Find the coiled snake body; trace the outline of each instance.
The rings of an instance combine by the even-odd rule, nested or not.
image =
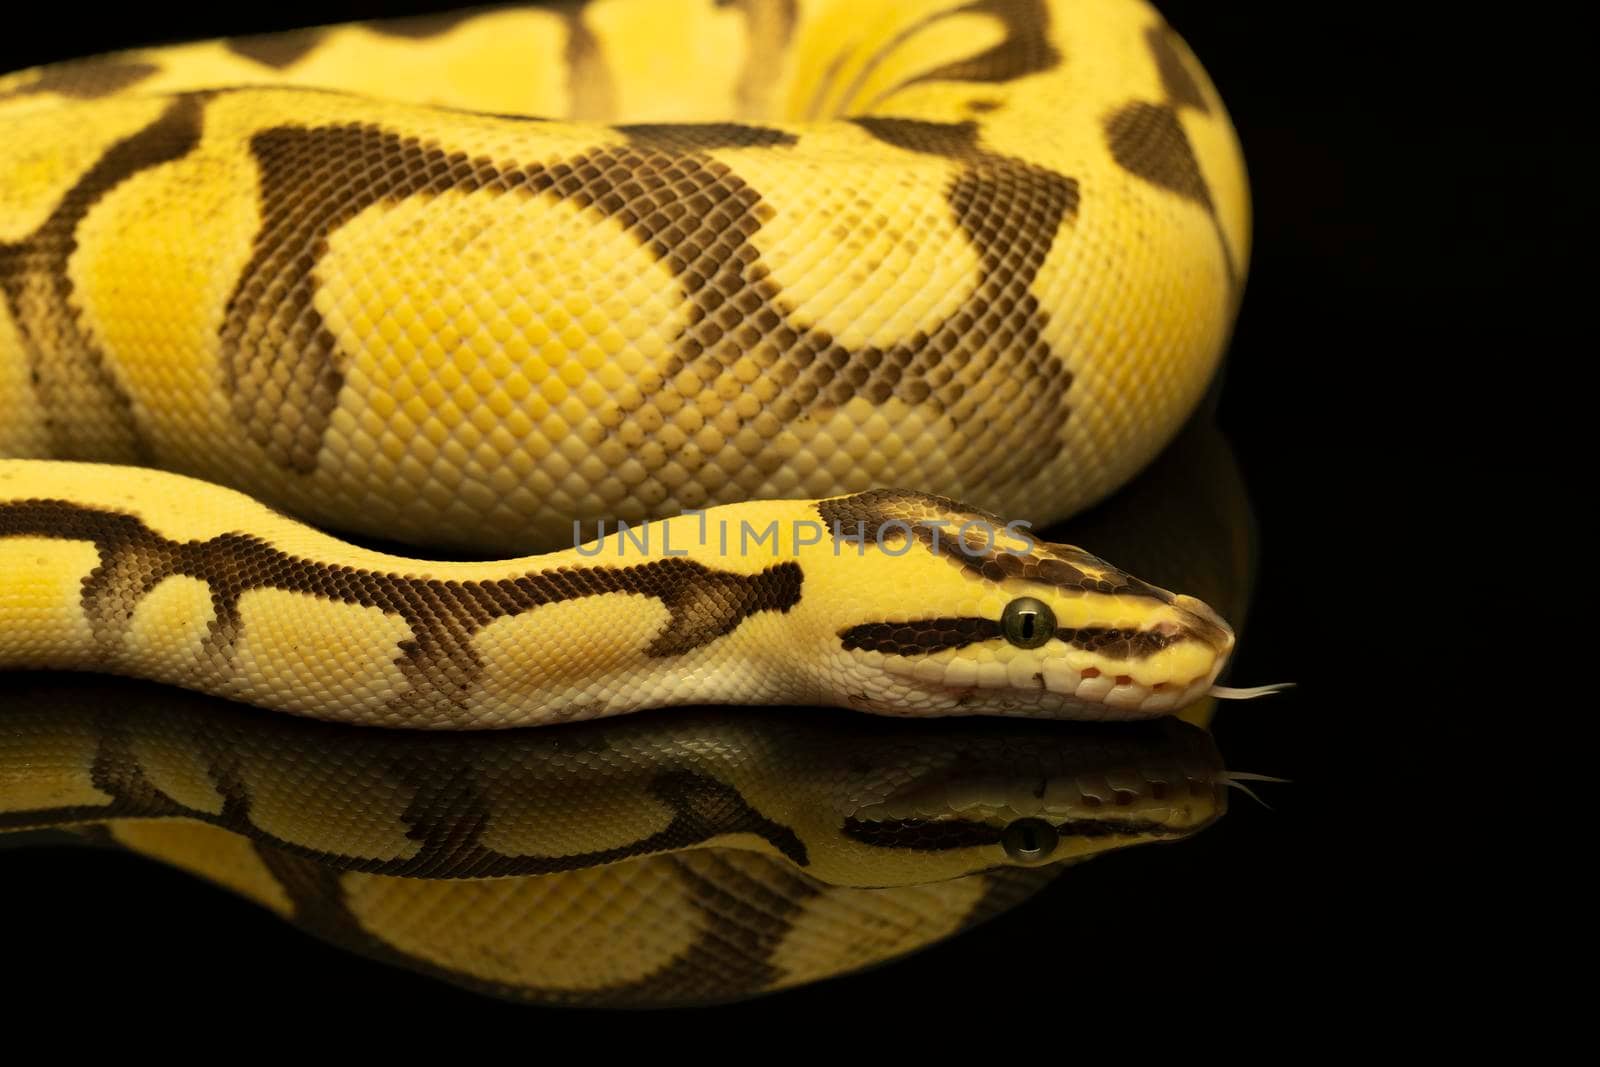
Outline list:
[[[988,513],[1044,522],[1080,509],[1125,481],[1171,437],[1206,389],[1228,331],[1247,263],[1248,207],[1242,164],[1220,100],[1185,45],[1139,0],[654,0],[601,0],[137,51],[0,78],[0,456],[0,554],[0,666],[115,670],[320,718],[420,727],[513,726],[684,702],[831,703],[891,714],[1149,715],[1175,710],[1210,689],[1233,639],[1205,604],[1146,585],[1083,551],[1039,541]],[[591,547],[496,563],[428,563],[347,546],[256,502],[326,526],[398,540],[527,553],[598,534],[602,520],[664,521]]]

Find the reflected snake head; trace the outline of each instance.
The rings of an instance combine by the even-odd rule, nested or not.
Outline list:
[[[831,820],[805,835],[811,848],[808,872],[826,882],[867,887],[938,882],[986,870],[1047,867],[1141,844],[1181,840],[1207,827],[1226,812],[1228,775],[1209,733],[1178,720],[1121,724],[1078,724],[971,719],[858,728],[848,758],[813,761],[819,783],[805,817]]]
[[[819,502],[824,522],[850,540],[829,569],[827,599],[835,607],[828,623],[821,688],[828,699],[860,710],[893,715],[975,714],[1106,720],[1146,718],[1175,712],[1199,700],[1210,690],[1233,648],[1234,634],[1226,622],[1204,602],[1148,584],[1077,547],[1040,541],[1022,523],[1010,523],[942,498],[891,489]]]

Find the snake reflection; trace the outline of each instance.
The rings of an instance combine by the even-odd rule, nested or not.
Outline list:
[[[1182,840],[1223,814],[1228,775],[1204,725],[1210,707],[1190,708],[1183,721],[1112,726],[996,720],[896,721],[809,709],[734,715],[706,709],[487,735],[421,735],[345,727],[264,714],[177,690],[82,676],[17,675],[0,698],[0,832],[53,831],[142,853],[220,883],[336,944],[475,989],[534,1003],[657,1005],[729,1000],[824,979],[909,953],[1018,905],[1076,861],[1140,843]],[[1243,611],[1253,555],[1248,509],[1230,455],[1213,430],[1200,423],[1126,493],[1070,528],[1108,544],[1162,581],[1176,574],[1213,601]]]

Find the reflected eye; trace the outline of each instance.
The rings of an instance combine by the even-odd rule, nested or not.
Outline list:
[[[1004,609],[1001,620],[1002,632],[1009,643],[1022,648],[1036,648],[1050,640],[1055,630],[1055,618],[1050,608],[1040,600],[1030,597],[1023,597],[1011,601]]]
[[[1015,861],[1031,862],[1045,859],[1054,851],[1059,839],[1056,830],[1047,822],[1032,817],[1015,821],[1008,825],[1003,835],[1002,844],[1008,856]]]

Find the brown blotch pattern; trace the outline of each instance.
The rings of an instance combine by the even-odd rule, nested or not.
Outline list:
[[[1192,201],[1209,211],[1213,210],[1210,193],[1188,138],[1175,111],[1170,107],[1136,101],[1126,105],[1112,114],[1105,124],[1108,146],[1117,163],[1130,173]]]
[[[1077,547],[1038,540],[1027,531],[1033,545],[1028,553],[1007,552],[993,545],[991,531],[996,535],[1006,529],[1006,520],[946,498],[901,489],[881,489],[817,502],[821,518],[836,541],[874,543],[902,536],[906,527],[920,545],[971,574],[996,583],[1012,579],[1044,583],[1063,590],[1111,595],[1133,595],[1171,604],[1173,594],[1127,574]],[[963,539],[962,526],[974,524]],[[1090,571],[1101,571],[1106,577],[1096,577]]]
[[[615,218],[678,279],[690,304],[689,319],[654,391],[642,391],[615,415],[614,424],[646,414],[686,369],[709,391],[742,357],[751,357],[783,390],[764,409],[783,422],[863,396],[878,405],[895,396],[947,416],[952,426],[1001,414],[978,406],[1004,400],[962,384],[979,375],[1032,383],[1030,403],[1009,406],[995,446],[1011,457],[1006,483],[1030,478],[1060,450],[1059,424],[1071,375],[1043,341],[1044,314],[1030,288],[1062,221],[1076,214],[1077,182],[1031,165],[980,151],[972,126],[863,119],[864,127],[891,144],[966,160],[947,195],[957,222],[981,255],[982,274],[969,298],[941,323],[896,346],[845,349],[825,331],[791,324],[777,286],[751,239],[772,212],[759,193],[726,165],[693,150],[654,146],[656,127],[632,128],[644,145],[598,149],[561,164],[513,168],[364,125],[267,129],[250,141],[261,174],[262,228],[229,307],[222,333],[224,374],[236,417],[276,463],[297,471],[312,471],[343,380],[345,358],[313,305],[316,263],[333,229],[377,202],[455,190],[549,195]],[[961,477],[993,483],[991,451],[953,456]],[[685,139],[769,138],[759,127],[688,127]],[[709,459],[692,443],[668,458],[695,474]],[[781,457],[765,453],[752,461],[777,465]],[[764,413],[740,417],[743,426]]]
[[[847,120],[878,140],[903,150],[940,156],[959,161],[979,159],[984,154],[978,140],[979,132],[976,122],[949,123],[907,118],[865,116]],[[1075,198],[1071,206],[1076,210]]]
[[[932,619],[870,623],[849,627],[840,633],[842,647],[847,650],[860,650],[900,656],[920,655],[957,648],[1002,637],[1001,626],[993,620],[976,617],[948,617]]]
[[[344,869],[413,877],[485,878],[542,875],[598,867],[641,857],[696,848],[726,834],[750,834],[766,841],[779,853],[801,868],[810,864],[806,845],[791,828],[767,818],[736,789],[712,776],[689,770],[664,770],[654,775],[645,788],[671,815],[666,825],[633,841],[603,849],[551,855],[507,854],[483,844],[482,837],[497,817],[493,806],[465,765],[456,776],[442,777],[435,760],[423,761],[407,779],[416,791],[403,816],[409,838],[421,844],[417,855],[381,860],[315,855]],[[259,840],[266,836],[246,826],[240,830]]]
[[[295,922],[316,935],[369,956],[499,997],[538,1002],[614,1006],[651,1006],[721,1002],[743,997],[777,983],[785,974],[772,960],[808,903],[825,889],[806,875],[770,866],[755,878],[734,858],[711,851],[661,857],[683,887],[692,916],[684,919],[698,934],[678,955],[656,971],[635,980],[608,986],[579,989],[513,985],[445,967],[425,957],[409,955],[366,928],[348,906],[339,872],[265,843],[256,843],[256,851],[293,902]]]
[[[1188,107],[1209,115],[1210,108],[1191,68],[1190,61],[1172,29],[1163,23],[1149,28],[1146,32],[1146,42],[1154,57],[1168,103],[1177,108]]]
[[[138,172],[184,157],[199,141],[203,97],[187,95],[176,97],[155,123],[111,146],[91,168],[83,174],[34,233],[16,243],[0,243],[0,288],[19,331],[37,400],[45,415],[55,458],[104,459],[147,458],[128,395],[113,376],[96,341],[82,321],[68,267],[78,247],[77,229],[90,210],[109,192]]]
[[[1045,0],[976,0],[968,3],[932,13],[909,24],[885,40],[856,73],[840,100],[848,110],[871,112],[884,100],[909,86],[930,81],[966,81],[998,83],[1056,68],[1063,58],[1048,40],[1049,13]],[[869,78],[895,51],[925,29],[945,19],[964,14],[980,14],[998,18],[1004,26],[1004,40],[980,53],[927,71],[883,91],[863,105],[852,108],[855,98]],[[838,69],[830,69],[819,86],[809,114],[814,117],[836,78]],[[841,53],[837,62],[841,65],[848,55]]]
[[[1053,70],[1064,58],[1048,39],[1049,9],[1045,0],[975,0],[942,13],[937,18],[966,14],[980,14],[998,18],[1005,26],[1005,38],[999,43],[974,56],[942,66],[912,79],[908,84],[937,80],[970,81],[997,83]]]
[[[793,147],[800,139],[790,132],[760,126],[736,123],[676,123],[644,124],[622,124],[614,129],[624,134],[635,147],[666,152],[691,152],[725,148],[774,147]]]
[[[238,55],[276,70],[285,69],[293,65],[312,51],[324,35],[324,30],[314,28],[229,38],[225,42],[228,49]]]
[[[666,829],[617,848],[565,857],[515,857],[493,852],[478,841],[490,814],[476,799],[451,790],[470,789],[459,774],[426,776],[440,787],[411,806],[405,814],[421,847],[414,857],[387,862],[332,856],[276,839],[249,822],[248,795],[224,793],[230,799],[221,815],[192,811],[147,788],[128,795],[115,789],[117,779],[144,782],[138,766],[126,766],[106,782],[115,800],[94,814],[106,819],[184,817],[218,825],[249,838],[267,868],[294,905],[294,921],[319,936],[406,967],[503,996],[531,999],[608,1004],[651,1004],[721,1000],[747,995],[779,980],[783,973],[771,960],[807,903],[824,890],[808,876],[771,865],[757,879],[734,861],[701,852],[693,862],[662,855],[684,885],[701,933],[678,955],[655,972],[631,982],[583,990],[506,985],[405,954],[361,922],[347,905],[342,878],[349,871],[422,878],[522,877],[557,873],[694,848],[726,833],[758,834],[794,863],[806,864],[805,845],[792,830],[764,817],[736,789],[709,776],[687,771],[661,773],[650,783],[649,791],[673,813]],[[213,774],[215,786],[228,791],[229,779]],[[116,762],[134,759],[130,751]]]
[[[1121,168],[1139,178],[1203,207],[1214,224],[1229,286],[1237,299],[1241,281],[1233,252],[1216,211],[1212,195],[1191,142],[1178,113],[1185,107],[1208,114],[1210,109],[1186,57],[1166,23],[1158,23],[1146,30],[1146,41],[1162,82],[1165,98],[1162,102],[1132,101],[1113,110],[1103,121],[1108,150]]]
[[[794,831],[761,815],[735,788],[708,775],[687,771],[665,771],[655,776],[646,788],[672,814],[666,826],[635,841],[605,849],[559,855],[506,854],[481,843],[496,815],[484,796],[459,777],[441,779],[431,771],[415,779],[418,791],[404,814],[409,837],[422,845],[417,855],[394,860],[324,859],[347,869],[415,877],[479,878],[542,875],[591,868],[647,856],[695,848],[725,834],[746,833],[765,839],[775,850],[801,867],[809,863],[806,847]]]
[[[53,64],[40,70],[32,79],[0,94],[0,101],[38,94],[51,93],[79,100],[91,100],[106,97],[135,85],[158,72],[161,68],[154,63],[98,59],[90,59]]]
[[[469,9],[433,14],[372,20],[363,24],[372,31],[393,37],[417,40],[424,40],[445,35],[464,22],[483,14],[483,9]]]
[[[384,739],[398,783],[410,789],[411,799],[400,817],[407,838],[419,846],[409,855],[386,857],[316,849],[283,838],[257,825],[240,755],[256,745],[256,724],[228,723],[237,706],[223,704],[213,712],[227,725],[196,734],[183,745],[204,756],[206,780],[222,799],[221,811],[199,810],[166,794],[152,783],[136,750],[129,722],[108,713],[99,725],[99,738],[90,772],[91,784],[109,798],[103,803],[0,813],[0,833],[91,820],[189,820],[216,826],[250,840],[312,861],[331,871],[433,879],[467,879],[538,876],[593,868],[643,857],[694,849],[726,834],[749,834],[767,841],[778,853],[802,869],[811,863],[805,842],[789,827],[765,816],[734,787],[711,775],[690,769],[661,769],[643,787],[671,814],[665,826],[627,843],[604,849],[550,855],[500,852],[482,841],[497,816],[485,778],[498,764],[475,742],[452,746],[447,739],[429,736],[428,742],[445,753],[425,752],[406,738]],[[374,740],[364,728],[297,723],[329,729],[320,735],[337,750],[352,743],[340,730],[363,729],[365,745]],[[292,752],[275,754],[282,770],[293,759]],[[479,768],[470,756],[475,751],[489,762]],[[500,818],[522,818],[526,813],[501,811]],[[322,796],[320,803],[338,803],[338,798]]]
[[[1081,196],[1077,180],[982,148],[976,122],[944,123],[910,119],[865,117],[850,120],[875,138],[900,149],[950,159],[962,167],[947,194],[956,222],[980,256],[980,276],[972,294],[941,325],[910,343],[889,349],[885,354],[906,362],[911,381],[896,383],[895,395],[949,416],[953,426],[985,421],[998,440],[993,450],[950,457],[961,478],[983,479],[996,488],[1027,480],[1056,458],[1061,448],[1061,425],[1069,415],[1066,397],[1074,376],[1043,339],[1049,317],[1031,288],[1063,223],[1076,218]],[[1030,383],[1026,403],[1007,404],[1003,412],[979,412],[980,392],[968,389],[957,373],[968,368],[984,381],[1005,375]],[[986,478],[996,451],[1008,457],[1004,479]]]
[[[162,537],[134,516],[53,500],[29,500],[0,505],[0,537],[35,536],[94,543],[101,563],[86,579],[80,602],[97,641],[109,654],[115,652],[140,600],[167,578],[183,574],[208,584],[214,615],[207,638],[208,653],[222,668],[241,632],[238,598],[249,589],[275,589],[384,611],[404,619],[411,632],[396,661],[412,688],[390,703],[393,709],[443,716],[462,709],[477,683],[482,665],[471,643],[478,630],[489,622],[548,604],[608,593],[633,593],[658,599],[671,615],[644,653],[651,657],[683,654],[731,632],[749,616],[766,611],[785,612],[799,601],[804,574],[797,563],[785,560],[751,576],[718,571],[684,557],[669,557],[623,567],[573,567],[485,582],[427,580],[292,557],[252,534],[228,533],[203,541],[175,542]]]
[[[332,230],[377,202],[455,190],[543,193],[595,208],[620,221],[677,276],[692,306],[658,386],[605,418],[609,433],[627,419],[655,422],[658,395],[691,370],[709,392],[746,356],[782,391],[753,416],[739,415],[736,432],[755,419],[786,423],[809,413],[824,414],[858,396],[880,405],[894,398],[932,411],[952,427],[980,420],[995,429],[992,448],[959,453],[950,459],[960,481],[985,480],[996,492],[1032,478],[1061,451],[1060,422],[1073,376],[1042,339],[1047,315],[1030,289],[1062,223],[1075,217],[1080,195],[1077,180],[983,149],[976,124],[863,117],[858,125],[886,144],[948,159],[959,165],[946,194],[954,219],[980,256],[982,272],[972,293],[950,316],[899,344],[848,350],[824,331],[790,323],[781,293],[751,240],[772,210],[732,169],[703,154],[710,148],[793,144],[787,132],[731,123],[626,126],[630,147],[597,150],[549,167],[505,165],[364,125],[262,130],[249,145],[260,171],[261,227],[220,329],[222,371],[234,416],[272,462],[290,471],[313,472],[343,382],[346,359],[314,306],[316,264]],[[1060,59],[1042,38],[1045,11],[1039,0],[980,0],[949,11],[991,13],[1008,25],[1008,43],[940,76],[990,80],[1048,68]],[[200,97],[175,102],[173,117],[117,148],[79,184],[86,195],[103,185],[102,173],[176,159],[192,145],[167,133],[182,120],[198,133]],[[569,25],[574,78],[598,53],[583,27],[580,6],[557,8]],[[711,457],[693,440],[665,459],[696,475]],[[979,380],[1031,383],[1029,403],[1019,405],[1007,390],[970,390],[964,383]],[[1012,456],[1003,485],[993,485],[993,451]],[[65,270],[52,263],[53,286],[66,287]],[[777,457],[756,456],[753,463],[776,466]]]

